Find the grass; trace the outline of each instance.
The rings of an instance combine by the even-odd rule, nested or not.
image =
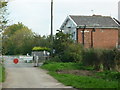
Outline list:
[[[65,70],[80,70],[78,69],[87,70],[94,70],[94,68],[89,66],[85,67],[81,64],[79,63],[70,63],[72,62],[67,63],[63,63],[59,62],[60,63],[56,62],[51,62],[53,63],[45,64],[42,66],[40,67],[49,71]]]
[[[70,74],[58,74],[54,72],[49,72],[50,76],[51,75],[56,79],[61,82],[65,85],[69,86],[73,86],[75,88],[117,88],[118,86],[118,82],[112,81],[107,81],[102,79],[92,78],[94,77],[82,76],[78,76]]]
[[[58,70],[81,70],[79,69],[86,70],[94,70],[94,68],[90,67],[86,67],[81,64],[77,63],[61,63],[55,62],[53,63],[45,64],[42,66],[40,67],[47,70],[48,70],[50,75],[52,76],[59,81],[65,85],[69,86],[73,86],[75,88],[118,88],[119,84],[118,86],[118,82],[117,80],[109,81],[109,78],[108,80],[103,78],[99,78],[88,76],[79,76],[71,74],[59,74],[55,72]],[[98,72],[96,76],[100,76],[101,74],[99,73],[98,75]]]
[[[96,73],[96,77],[97,76],[110,81],[120,81],[120,72],[110,71],[103,71],[105,72],[100,72]]]
[[[0,63],[0,82],[4,82],[5,80],[5,69]]]

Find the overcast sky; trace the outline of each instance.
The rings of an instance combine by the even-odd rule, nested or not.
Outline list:
[[[38,33],[42,35],[49,35],[50,33],[50,6],[51,0],[11,0],[8,5],[8,9],[10,14],[9,17],[11,25],[12,24],[19,22],[21,22],[25,25],[29,27],[34,32]],[[53,0],[54,2],[54,35],[56,31],[56,30],[60,28],[61,25],[65,19],[68,15],[93,15],[93,14],[109,16],[114,17],[117,19],[118,17],[118,1],[120,0]],[[91,11],[92,10],[94,11]]]

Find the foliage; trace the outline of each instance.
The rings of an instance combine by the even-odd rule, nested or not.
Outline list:
[[[0,63],[0,82],[2,82],[2,67]]]
[[[102,58],[103,62],[102,60],[103,64],[104,70],[109,70],[114,69],[115,64],[114,60],[115,58],[115,54],[113,50],[103,50]]]
[[[81,60],[81,53],[83,48],[80,44],[74,43],[72,39],[71,40],[71,35],[70,34],[66,34],[61,31],[60,31],[57,33],[56,34],[54,38],[53,45],[53,49],[55,49],[55,51],[54,56],[58,56],[59,59],[63,62],[80,62]]]
[[[6,28],[3,34],[4,38],[10,37],[14,35],[16,31],[17,32],[19,30],[24,29],[22,28],[27,29],[29,29],[27,27],[22,24],[23,23],[18,22],[18,24],[14,24]]]
[[[40,67],[47,70],[48,70],[50,75],[51,75],[59,81],[63,83],[65,85],[69,86],[73,86],[75,88],[118,88],[118,84],[117,80],[111,81],[110,80],[108,81],[107,79],[101,78],[92,77],[88,76],[81,76],[70,74],[60,74],[56,73],[56,71],[61,70],[81,70],[79,69],[86,70],[93,70],[93,68],[82,65],[84,64],[78,63],[72,63],[74,62],[70,63],[72,62],[66,63],[50,62],[48,64],[44,64],[44,65]],[[96,76],[98,77],[98,75]],[[106,78],[108,78],[107,76]],[[112,78],[114,78],[113,76]]]
[[[96,49],[90,48],[92,49],[84,49],[82,53],[82,62],[85,66],[89,66],[87,65],[92,66],[97,70],[99,70],[100,69],[101,61],[102,50]]]
[[[12,55],[21,54],[26,55],[24,54],[30,53],[33,47],[33,35],[34,35],[32,31],[21,23],[17,23],[19,24],[15,24],[8,27],[5,31],[4,33],[3,31],[3,42],[2,40],[3,44],[3,54]]]
[[[116,61],[119,61],[120,57],[119,55],[120,53],[119,51],[115,51],[118,49],[114,50],[116,49],[111,50],[105,49],[84,49],[82,55],[83,53],[82,58],[82,63],[83,61],[84,65],[87,65],[94,66],[96,70],[115,70],[115,66],[119,63]]]
[[[45,47],[44,50],[50,51],[51,44],[50,41],[50,37],[48,36],[41,36],[31,31],[33,30],[30,29],[26,26],[21,23],[18,22],[17,24],[14,24],[6,28],[3,33],[3,38],[2,42],[3,46],[3,51],[2,49],[3,54],[8,55],[26,55],[28,53],[30,54],[34,46],[35,47]]]
[[[120,83],[120,72],[110,71],[103,71],[105,72],[100,72],[96,73],[96,76],[102,78],[106,80],[113,81],[114,80],[115,81],[119,81]]]
[[[63,83],[65,85],[69,86],[73,86],[75,88],[118,88],[118,82],[112,81],[107,81],[102,79],[92,78],[94,77],[83,76],[79,76],[68,74],[59,74],[52,72],[50,72],[50,76],[51,75],[59,81]]]
[[[73,42],[70,38],[70,34],[65,34],[61,31],[60,31],[57,33],[56,34],[54,38],[53,47],[55,50],[55,55],[62,55],[70,43],[71,44]]]
[[[58,57],[60,56],[55,55],[57,56],[52,57],[48,60],[47,60],[42,64],[46,65],[44,64],[49,64],[55,62],[61,62],[60,58]]]
[[[9,2],[4,1],[0,1],[0,8],[2,8],[8,5],[6,4]]]
[[[0,63],[0,82],[4,82],[5,80],[5,69]]]
[[[7,2],[3,0],[4,1],[0,1],[0,29],[3,30],[4,30],[8,21],[7,18],[8,13],[7,12],[7,7],[6,9],[7,5],[8,2]]]
[[[61,58],[61,61],[66,62],[81,62],[82,58],[82,52],[83,48],[80,44],[74,43],[72,43],[68,45],[66,49],[65,51],[64,49],[63,55],[59,58]]]
[[[41,36],[35,33],[34,35],[34,39],[33,43],[34,41],[34,46],[38,47],[41,46],[39,47],[44,47],[51,48],[51,44],[50,40],[51,42],[50,36]]]
[[[35,47],[31,50],[34,51],[50,51],[50,48],[42,47]]]
[[[67,62],[69,63],[57,62],[48,62],[50,63],[46,63],[42,66],[41,67],[41,68],[46,69],[50,71],[54,71],[63,70],[94,70],[94,68],[89,66],[84,66],[83,64],[79,63]]]

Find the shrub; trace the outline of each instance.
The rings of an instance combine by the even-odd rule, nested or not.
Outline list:
[[[47,60],[42,64],[47,64],[55,62],[61,62],[60,58],[57,56],[55,56],[53,57],[48,60]]]
[[[65,51],[63,53],[60,57],[61,61],[64,62],[81,62],[82,58],[82,49],[83,49],[81,45],[80,44],[76,44],[72,43],[74,44],[69,44]]]
[[[95,66],[93,67],[97,70],[104,70],[102,69],[107,70],[111,70],[115,69],[115,64],[118,64],[117,60],[118,60],[119,56],[118,52],[114,51],[116,50],[101,49],[84,49],[82,56],[82,61],[84,65],[86,65]],[[118,59],[116,60],[115,61],[116,58]]]
[[[102,52],[102,56],[101,57],[104,70],[110,70],[114,69],[115,63],[114,58],[115,60],[115,54],[113,50],[103,50]]]
[[[31,50],[34,51],[50,51],[50,48],[42,47],[35,47]]]
[[[115,56],[115,60],[114,60],[116,68],[115,66],[115,69],[120,72],[120,51],[118,49],[114,49]]]
[[[87,65],[92,66],[97,70],[101,69],[100,68],[101,62],[100,57],[101,59],[101,50],[95,49],[91,48],[93,49],[84,49],[82,56],[82,60],[83,64],[87,66]]]

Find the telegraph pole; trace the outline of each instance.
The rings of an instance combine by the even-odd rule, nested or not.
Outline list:
[[[53,45],[53,4],[53,0],[51,0],[51,36],[50,34],[51,41],[51,45]],[[51,48],[51,57],[53,54],[53,46]]]
[[[51,0],[51,41],[53,41],[53,0]]]

